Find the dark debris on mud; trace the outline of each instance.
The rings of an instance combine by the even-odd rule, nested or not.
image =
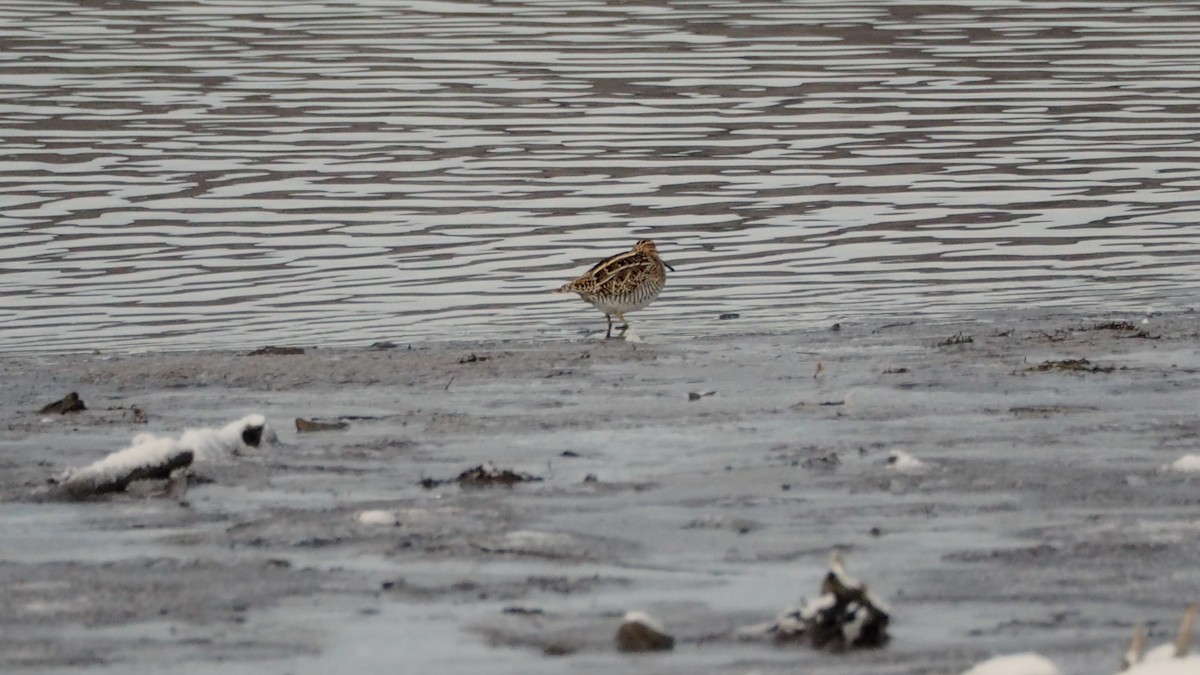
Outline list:
[[[450,479],[442,479],[424,478],[418,484],[425,489],[430,489],[449,484],[455,483],[462,487],[475,487],[510,486],[524,482],[541,482],[544,478],[532,474],[516,472],[510,469],[499,469],[489,462],[464,471],[454,478]]]
[[[246,356],[271,356],[294,355],[302,355],[306,353],[305,349],[301,347],[283,347],[269,345],[249,352]]]
[[[936,343],[935,347],[940,347],[970,344],[974,342],[973,336],[965,335],[961,332],[960,332],[955,335],[940,341]]]
[[[1035,366],[1030,367],[1028,371],[1043,372],[1058,371],[1084,373],[1110,373],[1117,369],[1115,366],[1103,366],[1093,365],[1087,358],[1079,358],[1075,359],[1049,360]]]
[[[837,653],[863,648],[879,648],[888,644],[890,637],[887,631],[890,621],[889,609],[870,593],[866,584],[847,575],[840,552],[835,552],[820,588],[820,596],[815,600],[782,614],[779,619],[762,630],[756,626],[742,632],[742,637],[751,638],[764,634],[777,645],[806,644],[815,649]]]
[[[1097,331],[1115,331],[1130,334],[1117,336],[1121,338],[1134,339],[1147,339],[1156,340],[1162,337],[1152,335],[1144,328],[1140,327],[1129,321],[1125,320],[1119,321],[1111,321],[1095,323],[1089,328],[1082,329],[1084,330]]]
[[[1053,332],[1039,331],[1037,335],[1046,340],[1052,342],[1059,342],[1066,341],[1077,333],[1100,332],[1110,332],[1123,333],[1115,337],[1122,339],[1145,339],[1156,340],[1160,339],[1161,335],[1152,335],[1145,329],[1127,320],[1098,322],[1088,325],[1069,328],[1056,328]]]

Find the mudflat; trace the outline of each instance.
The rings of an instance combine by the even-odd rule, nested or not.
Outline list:
[[[738,332],[737,321],[720,322],[722,334],[693,340],[648,333],[640,343],[615,340],[456,342],[332,349],[1,356],[0,406],[0,668],[6,672],[313,673],[345,672],[581,673],[953,673],[992,653],[1039,650],[1071,673],[1111,673],[1135,622],[1148,621],[1152,643],[1167,641],[1186,603],[1200,598],[1199,475],[1170,465],[1199,450],[1200,325],[1192,312],[1149,316],[989,315],[960,321],[841,324],[788,332]],[[187,428],[220,426],[249,413],[265,414],[275,439],[258,449],[198,461],[183,496],[152,481],[112,496],[81,502],[46,500],[47,480],[126,446],[138,432],[177,435]],[[817,592],[831,549],[843,548],[849,569],[892,607],[891,643],[880,649],[837,654],[740,638],[738,632]],[[627,610],[649,612],[676,638],[674,650],[650,655],[618,654],[612,637]],[[489,462],[512,477],[494,484],[455,478]],[[74,390],[88,410],[62,414],[37,411]],[[326,423],[298,433],[295,418]]]

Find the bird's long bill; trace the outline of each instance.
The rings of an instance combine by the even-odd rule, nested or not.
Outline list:
[[[675,272],[675,268],[674,268],[669,264],[664,261],[663,262],[664,266],[666,266],[670,271]]]

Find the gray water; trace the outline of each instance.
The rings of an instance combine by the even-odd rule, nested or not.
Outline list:
[[[1200,4],[1179,2],[851,1],[348,0],[336,2],[155,0],[127,3],[0,0],[0,349],[7,351],[224,347],[268,344],[348,344],[443,337],[571,336],[604,325],[602,316],[578,301],[547,293],[598,259],[650,236],[677,270],[657,304],[635,316],[642,335],[700,334],[724,311],[742,314],[735,328],[800,326],[877,315],[932,315],[1036,305],[1105,312],[1189,307],[1198,293],[1200,178]]]

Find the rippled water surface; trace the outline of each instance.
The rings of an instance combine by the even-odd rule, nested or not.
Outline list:
[[[446,336],[573,335],[605,324],[599,312],[549,291],[599,258],[650,236],[677,271],[657,304],[636,315],[642,336],[704,333],[721,312],[740,312],[739,329],[830,322],[854,317],[1050,305],[1101,310],[1190,306],[1200,288],[1200,146],[1200,5],[1184,2],[653,0],[438,0],[41,2],[0,0],[0,349],[169,348],[284,343],[348,343]]]

